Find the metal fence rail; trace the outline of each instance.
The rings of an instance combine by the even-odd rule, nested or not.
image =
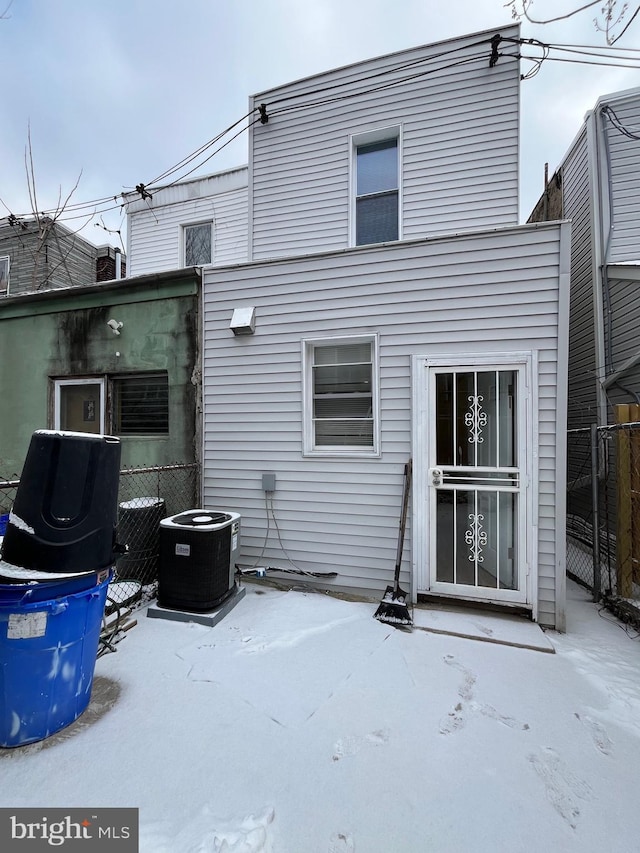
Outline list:
[[[125,605],[132,607],[153,599],[157,591],[157,576],[159,549],[159,523],[162,518],[199,506],[199,466],[195,463],[178,463],[173,465],[146,467],[132,467],[121,470],[119,479],[117,539],[119,543],[128,547],[127,552],[116,562],[114,579],[109,588],[108,605],[116,609]],[[0,476],[0,516],[10,511],[19,482],[17,477],[8,478]]]

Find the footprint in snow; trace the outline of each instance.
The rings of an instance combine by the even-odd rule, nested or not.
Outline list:
[[[355,844],[351,835],[342,833],[335,833],[331,836],[328,853],[353,853],[355,850]]]
[[[585,727],[591,736],[595,746],[603,755],[610,755],[613,748],[613,743],[609,737],[604,727],[599,722],[588,716],[582,716],[576,712],[575,716]]]
[[[390,733],[388,729],[381,729],[369,733],[364,736],[349,736],[339,739],[334,746],[334,750],[332,758],[334,762],[348,756],[354,755],[367,746],[381,746],[389,742]]]
[[[443,659],[445,664],[454,668],[463,674],[463,682],[458,689],[458,694],[460,698],[468,701],[472,699],[473,695],[473,690],[477,677],[473,672],[457,661],[453,655],[445,655]]]
[[[458,703],[449,713],[447,716],[442,718],[439,729],[440,733],[444,735],[452,734],[465,726],[466,718],[462,704]]]
[[[592,792],[588,783],[578,777],[564,764],[555,750],[549,747],[542,747],[537,754],[531,754],[527,757],[533,768],[543,782],[547,798],[557,812],[574,830],[581,812],[579,800],[587,800],[591,798]]]
[[[472,710],[476,711],[510,728],[525,730],[529,730],[529,724],[520,722],[514,718],[500,714],[493,706],[485,704],[481,705],[476,703],[472,703]]]

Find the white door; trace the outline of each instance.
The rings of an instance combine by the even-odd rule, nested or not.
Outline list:
[[[528,379],[526,363],[507,363],[501,359],[499,363],[451,364],[423,360],[423,424],[424,434],[416,461],[420,465],[414,475],[422,480],[422,488],[418,487],[417,512],[421,515],[424,530],[423,569],[418,568],[418,590],[466,598],[523,603],[528,601],[527,523],[529,494],[527,425]]]

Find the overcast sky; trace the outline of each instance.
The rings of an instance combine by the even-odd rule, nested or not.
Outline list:
[[[152,180],[247,113],[247,97],[266,88],[374,56],[494,27],[497,32],[512,19],[504,0],[194,0],[13,0],[0,23],[0,70],[2,74],[0,128],[0,216],[30,212],[24,161],[29,124],[37,182],[39,209],[55,208],[60,190],[66,196],[82,173],[73,201],[82,202],[108,197]],[[578,131],[585,114],[600,95],[640,85],[639,70],[593,67],[546,61],[533,79],[522,82],[520,219],[525,221],[542,190],[545,161],[553,172]],[[548,42],[605,46],[603,35],[595,31],[591,10],[563,22],[542,27],[523,22],[522,34]],[[204,175],[246,163],[246,133],[201,168]],[[537,16],[554,15],[582,4],[578,0],[536,0]],[[119,240],[91,222],[82,233],[97,244]],[[640,49],[640,17],[617,46]],[[123,227],[121,209],[115,206],[103,215],[103,223],[112,230]],[[82,219],[66,223],[75,228],[87,222]],[[0,0],[1,13],[10,0]],[[522,62],[523,73],[532,66]]]

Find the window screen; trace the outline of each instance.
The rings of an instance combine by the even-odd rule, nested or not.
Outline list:
[[[166,374],[142,374],[134,376],[119,377],[112,380],[113,407],[113,429],[116,435],[148,435],[169,434],[168,393],[168,378]]]

